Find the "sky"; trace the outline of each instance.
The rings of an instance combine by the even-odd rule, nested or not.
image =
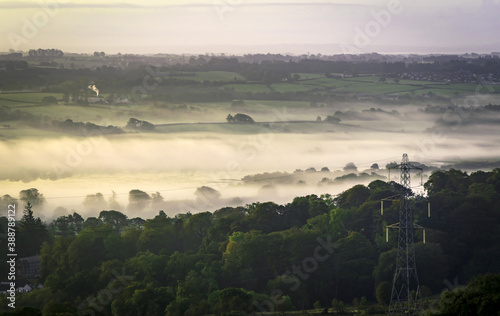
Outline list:
[[[500,0],[303,0],[143,0],[139,1],[123,0],[30,0],[10,1],[0,0],[0,51],[57,48],[66,52],[85,53],[104,51],[109,54],[118,53],[190,53],[194,54],[215,53],[237,54],[252,53],[328,54],[343,53],[464,53],[468,52],[487,53],[500,50],[500,40],[497,35],[500,28]]]

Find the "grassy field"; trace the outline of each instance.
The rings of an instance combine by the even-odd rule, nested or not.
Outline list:
[[[239,74],[234,72],[218,71],[209,71],[205,72],[181,73],[172,73],[171,77],[182,79],[200,81],[223,81],[225,82],[230,81],[239,80],[245,80],[245,78]],[[188,75],[182,75],[186,73]]]
[[[221,89],[231,89],[231,91],[242,93],[252,92],[255,93],[264,93],[271,92],[271,91],[267,85],[256,83],[248,83],[244,84],[228,84],[221,87]]]
[[[275,91],[282,92],[280,93],[294,92],[298,92],[309,91],[318,87],[312,85],[308,85],[297,83],[298,84],[292,83],[275,83],[271,85],[271,88]]]
[[[404,94],[408,93],[420,96],[429,92],[431,92],[439,96],[448,98],[456,96],[463,96],[475,94],[476,90],[481,93],[500,93],[500,86],[495,86],[487,87],[475,84],[468,84],[464,83],[456,84],[451,84],[443,82],[435,82],[411,80],[400,80],[397,84],[393,79],[389,78],[384,82],[379,81],[380,76],[374,75],[366,75],[357,77],[345,78],[326,78],[324,75],[300,73],[300,79],[295,82],[287,82],[273,83],[269,88],[267,85],[255,83],[248,83],[230,84],[222,86],[221,89],[229,89],[234,92],[245,93],[249,92],[258,93],[264,93],[273,91],[283,93],[312,92],[319,94],[359,94],[377,96],[396,94]],[[217,80],[218,76],[214,75],[211,79],[209,72],[201,76],[207,80]],[[232,73],[227,74],[229,77]]]
[[[0,140],[26,139],[35,139],[54,138],[63,137],[64,135],[56,131],[47,130],[30,127],[20,122],[12,121],[7,123],[11,127],[7,128],[3,127],[3,125],[0,125]]]
[[[355,96],[371,96],[376,104],[383,104],[384,100],[377,100],[376,97],[397,94],[401,96],[408,94],[420,101],[431,94],[427,102],[440,101],[432,98],[432,94],[446,98],[459,105],[471,105],[466,102],[467,97],[479,93],[490,93],[484,97],[478,98],[478,105],[500,103],[500,86],[484,86],[464,83],[456,84],[410,80],[400,80],[397,84],[391,79],[381,83],[378,76],[366,75],[350,78],[327,78],[321,74],[300,73],[300,79],[294,82],[282,82],[266,85],[261,83],[241,82],[245,79],[235,72],[211,71],[209,72],[197,72],[192,76],[178,76],[189,80],[231,82],[236,77],[241,83],[232,83],[219,86],[195,85],[196,93],[208,93],[218,90],[242,93],[239,97],[243,99],[244,105],[233,107],[231,101],[214,102],[168,103],[164,101],[146,101],[139,104],[117,105],[92,104],[88,105],[62,104],[42,105],[41,100],[45,97],[52,96],[60,100],[64,96],[60,93],[22,92],[0,93],[0,107],[4,106],[29,113],[47,121],[71,119],[76,122],[90,122],[100,125],[112,125],[124,127],[131,117],[148,121],[154,124],[183,123],[178,125],[158,126],[156,133],[210,132],[228,134],[253,134],[262,132],[267,127],[259,125],[247,125],[225,124],[227,114],[246,113],[258,122],[298,121],[302,120],[311,122],[289,123],[281,131],[292,133],[317,133],[340,132],[363,128],[377,130],[402,130],[390,122],[380,121],[375,125],[368,121],[358,122],[343,122],[339,125],[325,123],[321,124],[313,123],[318,115],[323,118],[336,112],[331,107],[312,108],[306,96],[305,101],[271,100],[247,100],[245,93],[289,93],[318,94],[338,96],[352,95],[354,96],[333,104],[344,108],[354,106]],[[0,135],[3,139],[28,137],[35,134],[42,137],[58,137],[57,133],[52,131],[39,131],[29,126],[20,125],[15,122],[3,121],[2,125],[10,125],[10,128],[0,128]],[[160,92],[167,94],[175,92],[180,93],[193,89],[193,84],[184,86],[164,86],[165,90]],[[221,124],[187,124],[200,122]]]
[[[59,93],[34,93],[28,92],[30,93],[0,93],[0,106],[8,106],[17,105],[21,106],[26,105],[40,104],[43,97],[53,96],[58,99],[61,99],[63,95]]]

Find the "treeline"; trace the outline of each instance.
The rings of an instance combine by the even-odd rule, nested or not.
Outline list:
[[[441,72],[445,73],[462,72],[468,72],[480,74],[491,74],[498,76],[500,73],[500,59],[483,58],[473,59],[448,59],[426,63],[416,62],[407,62],[399,61],[395,62],[365,61],[332,61],[316,59],[303,59],[296,62],[279,60],[269,61],[263,61],[259,63],[240,62],[235,58],[224,58],[216,57],[212,58],[207,61],[201,56],[202,62],[195,61],[187,64],[179,64],[168,67],[163,67],[164,70],[170,69],[180,71],[229,71],[239,73],[251,80],[256,80],[263,81],[264,77],[270,75],[274,72],[283,75],[280,79],[295,73],[338,73],[361,74],[380,74],[414,72]]]
[[[98,218],[83,219],[76,214],[58,218],[48,226],[35,225],[41,248],[27,255],[41,254],[40,282],[45,287],[18,296],[18,307],[31,306],[50,313],[120,315],[200,315],[295,310],[334,306],[341,311],[345,303],[354,302],[358,309],[370,312],[369,302],[387,304],[394,271],[397,241],[396,232],[391,232],[388,244],[385,240],[385,225],[398,222],[399,201],[385,202],[384,216],[380,216],[380,200],[402,192],[403,188],[394,182],[388,183],[377,180],[367,186],[357,185],[335,197],[313,195],[295,198],[291,203],[280,205],[271,202],[250,204],[244,207],[227,207],[211,212],[179,214],[170,218],[162,211],[152,219],[128,219],[125,214],[115,211],[102,211]],[[424,186],[428,193],[428,199],[415,195],[412,204],[417,224],[427,228],[427,244],[422,244],[419,231],[415,233],[417,266],[423,295],[439,294],[446,285],[445,280],[456,280],[463,284],[477,275],[500,272],[497,262],[500,258],[500,168],[489,172],[478,171],[471,174],[453,170],[434,172]],[[499,301],[476,299],[476,304],[458,291],[427,307],[443,312],[455,305],[449,298],[458,297],[464,305],[482,304],[486,312]],[[498,278],[474,280],[470,289],[478,297],[486,284],[498,287]],[[26,209],[20,224],[19,239],[26,238],[25,217],[33,218]],[[432,216],[427,218],[427,201],[431,202]]]
[[[31,57],[62,57],[65,55],[64,54],[61,50],[57,49],[44,49],[38,48],[40,49],[30,49],[28,53],[28,56]]]
[[[7,70],[23,70],[28,69],[28,64],[26,61],[6,60],[0,60],[0,69]]]
[[[48,127],[67,133],[75,134],[80,135],[96,135],[119,134],[124,133],[123,129],[113,125],[103,126],[97,125],[93,123],[89,122],[75,122],[70,119],[64,121],[52,120]]]
[[[488,58],[445,60],[426,63],[398,61],[394,62],[366,61],[337,61],[314,59],[304,59],[297,61],[288,61],[278,60],[255,63],[239,61],[237,58],[209,57],[191,57],[190,62],[158,67],[150,66],[144,62],[128,62],[116,67],[105,65],[95,68],[63,69],[31,67],[24,61],[0,61],[0,68],[4,65],[5,70],[0,72],[0,86],[5,90],[16,90],[42,88],[44,92],[51,92],[76,94],[92,82],[101,90],[120,95],[129,95],[133,97],[147,97],[152,100],[158,100],[180,102],[203,102],[228,101],[241,98],[252,99],[287,100],[304,100],[320,102],[327,101],[328,96],[319,96],[314,93],[325,89],[320,87],[308,92],[299,92],[281,93],[272,91],[260,93],[256,92],[237,93],[229,89],[221,91],[220,86],[227,84],[256,83],[270,84],[281,82],[293,82],[300,79],[299,73],[317,73],[330,77],[334,74],[380,74],[397,80],[403,74],[447,74],[452,77],[458,74],[478,75],[489,80],[500,80],[500,59]],[[216,80],[205,80],[201,82],[187,75],[182,76],[182,71],[193,75],[193,72],[226,71],[240,74],[246,79]],[[149,90],[144,88],[155,86]],[[181,86],[187,88],[179,90]]]
[[[17,120],[30,121],[36,121],[36,117],[33,115],[29,113],[23,111],[17,110],[18,109],[14,110],[12,108],[5,106],[0,106],[0,121],[13,121]]]

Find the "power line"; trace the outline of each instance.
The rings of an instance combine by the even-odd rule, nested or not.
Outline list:
[[[410,197],[412,191],[410,171],[414,169],[422,171],[422,168],[414,166],[409,162],[408,155],[404,153],[400,164],[389,169],[400,169],[400,184],[404,189],[401,194],[402,198],[400,205],[399,222],[395,224],[389,225],[385,228],[398,228],[398,243],[396,263],[396,268],[393,280],[389,310],[389,314],[408,315],[416,315],[419,311],[419,303],[421,299],[421,295],[417,270],[416,265],[414,241],[414,228],[423,228],[413,223],[413,214]],[[424,244],[425,242],[425,230],[424,232]]]
[[[237,182],[241,183],[258,182],[283,179],[296,177],[299,175],[292,173],[278,176],[272,177],[253,179],[249,179],[245,180],[241,179],[234,179],[233,184]],[[169,189],[153,190],[148,190],[143,192],[149,193],[164,192],[168,192],[189,190],[193,190],[199,188],[199,186],[188,186],[190,187],[173,188]],[[87,196],[93,194],[89,194],[85,195],[63,196],[49,197],[45,197],[46,200],[51,200],[81,198],[86,198]],[[382,158],[377,161],[372,161],[357,163],[353,163],[358,166],[377,163],[380,161],[389,161],[397,157],[389,157],[387,158]],[[120,196],[125,196],[130,193],[113,193],[105,194],[100,193],[105,197]],[[211,185],[219,183],[228,183],[225,181],[212,181],[204,183],[206,185]],[[334,169],[338,169],[342,168],[342,166],[333,166]]]

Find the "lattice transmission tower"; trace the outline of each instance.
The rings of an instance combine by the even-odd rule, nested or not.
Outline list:
[[[401,164],[389,168],[389,176],[391,169],[400,169],[400,183],[404,189],[400,199],[400,204],[399,223],[387,226],[386,237],[388,239],[388,228],[397,228],[399,232],[398,235],[398,243],[396,268],[393,281],[389,311],[389,315],[415,315],[419,313],[419,302],[421,299],[421,294],[415,259],[414,236],[414,229],[422,227],[413,223],[413,214],[410,197],[412,193],[410,173],[411,170],[420,170],[421,174],[423,169],[413,165],[409,162],[407,153],[403,155]],[[423,235],[423,241],[425,244],[425,229]],[[383,201],[382,201],[381,210],[383,215]],[[429,207],[429,217],[430,215],[430,205]]]

